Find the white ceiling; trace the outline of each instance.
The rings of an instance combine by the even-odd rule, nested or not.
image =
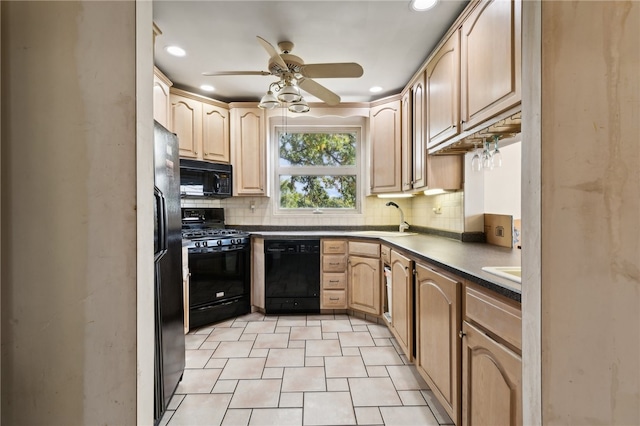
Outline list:
[[[291,53],[300,57],[307,63],[356,62],[363,66],[364,74],[361,78],[319,79],[315,80],[339,95],[343,102],[366,102],[399,92],[418,69],[453,22],[467,4],[468,0],[442,0],[431,10],[424,12],[411,11],[408,0],[376,1],[353,0],[339,1],[292,0],[288,1],[178,1],[154,0],[153,9],[154,21],[163,33],[155,41],[155,63],[177,87],[224,101],[258,101],[276,77],[270,76],[203,76],[202,72],[221,71],[267,71],[268,55],[258,42],[255,36],[261,36],[277,48],[277,42],[290,41],[296,45]],[[181,58],[171,56],[163,49],[174,44],[186,49],[187,55]],[[214,93],[204,92],[198,87],[207,83],[215,87]],[[374,95],[368,91],[371,86],[381,86],[383,91]],[[318,100],[308,95],[304,96],[310,103]]]

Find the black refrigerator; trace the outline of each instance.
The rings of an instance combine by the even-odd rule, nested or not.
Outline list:
[[[155,392],[154,416],[155,424],[159,422],[181,378],[185,367],[185,349],[182,278],[182,248],[181,225],[179,149],[177,136],[155,121],[154,126],[154,166],[155,170],[154,183],[154,243],[155,291]]]

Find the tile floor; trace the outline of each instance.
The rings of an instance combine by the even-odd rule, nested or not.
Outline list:
[[[269,316],[254,313],[191,331],[186,337],[186,367],[183,378],[160,424],[164,426],[230,425],[452,425],[453,423],[415,369],[401,352],[387,327],[348,315]]]

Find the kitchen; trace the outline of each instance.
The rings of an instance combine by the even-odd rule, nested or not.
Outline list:
[[[11,423],[36,423],[45,406],[52,419],[79,424],[93,424],[93,414],[120,424],[148,423],[149,395],[137,392],[137,383],[149,383],[148,358],[150,327],[136,319],[150,303],[149,287],[150,273],[142,260],[131,263],[142,250],[134,236],[152,234],[150,226],[136,216],[152,209],[149,201],[136,202],[136,175],[150,177],[149,156],[134,154],[144,147],[136,143],[135,96],[126,101],[119,93],[135,94],[134,28],[151,27],[150,5],[129,3],[78,8],[71,4],[49,4],[39,14],[35,5],[2,4],[2,46],[12,47],[21,34],[47,46],[48,34],[65,34],[57,24],[46,20],[45,16],[84,16],[76,33],[65,40],[72,47],[77,39],[98,41],[77,46],[86,56],[78,57],[63,49],[55,55],[10,49],[3,59],[2,250],[3,419]],[[637,74],[637,52],[625,42],[637,39],[637,5],[620,2],[610,8],[592,3],[523,3],[524,33],[532,36],[523,46],[523,81],[523,105],[545,105],[538,110],[523,108],[523,125],[523,204],[523,234],[531,246],[523,246],[523,266],[529,286],[523,287],[523,345],[538,349],[523,350],[524,415],[526,424],[548,422],[564,411],[564,419],[600,418],[611,424],[637,423],[637,365],[637,298],[626,283],[637,283],[637,260],[629,253],[637,253],[637,233],[624,231],[637,229],[637,172],[633,167],[605,169],[609,157],[619,165],[635,165],[637,146],[628,143],[637,132],[637,80],[624,78],[594,87],[592,75],[631,75]],[[63,85],[72,78],[67,64],[81,61],[80,77],[97,64],[108,64],[99,76],[109,87],[81,79],[82,87]],[[625,53],[600,62],[597,49],[578,49],[584,39],[596,47],[611,42]],[[112,50],[114,45],[128,46],[117,66],[100,55],[100,47]],[[49,239],[56,255],[37,246],[24,250],[17,242],[17,228],[22,242]],[[591,115],[577,106],[589,105],[595,112],[596,137],[578,122]],[[22,54],[47,64],[21,74]],[[44,366],[34,355],[42,345],[51,348],[51,360]],[[112,104],[129,107],[127,114],[109,114],[109,124],[103,118]],[[10,395],[35,397],[39,402],[30,410]],[[596,336],[607,347],[606,352],[583,349]],[[610,359],[618,372],[613,387],[601,385],[614,379],[605,367]],[[68,393],[54,398],[49,391],[67,382]],[[150,89],[145,101],[139,96],[140,107],[151,117]],[[106,11],[119,25],[100,27]],[[94,97],[70,97],[63,89],[90,94]],[[43,260],[42,268],[27,267],[34,256]],[[78,265],[73,271],[59,269],[60,261]],[[624,349],[609,343],[614,338],[630,342]],[[76,127],[80,116],[97,127]],[[546,21],[564,24],[562,35],[555,26],[541,26]],[[47,210],[46,222],[36,220],[43,205]],[[150,129],[141,126],[142,140],[150,140]],[[602,183],[589,184],[594,168]],[[618,401],[616,405],[596,404],[592,400]],[[109,359],[118,359],[118,368],[107,368]],[[89,158],[93,168],[77,168]],[[35,307],[41,313],[36,319],[28,313]],[[560,55],[552,48],[567,42]],[[589,97],[575,96],[588,86]],[[20,376],[38,381],[16,381],[18,371]],[[582,161],[589,161],[592,167],[583,171]],[[131,143],[105,143],[115,138]],[[542,353],[556,356],[553,364]],[[575,384],[562,378],[582,378]],[[579,64],[590,62],[589,73]],[[596,242],[586,235],[603,235]],[[65,146],[64,158],[55,148]],[[573,16],[572,6],[584,12]],[[570,125],[554,128],[554,121]],[[575,79],[574,69],[586,79]],[[122,124],[114,134],[113,122]],[[612,328],[621,320],[625,328]],[[596,283],[607,282],[606,291]],[[86,139],[105,141],[89,144]],[[23,8],[34,8],[28,16]]]

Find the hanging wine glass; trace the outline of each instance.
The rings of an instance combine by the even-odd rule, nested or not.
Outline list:
[[[494,148],[492,152],[492,162],[493,167],[501,167],[502,165],[502,155],[498,147],[499,136],[498,135],[494,135]]]
[[[483,139],[483,143],[484,147],[481,158],[482,158],[482,168],[486,170],[491,170],[493,167],[492,158],[492,154],[489,148],[490,148],[490,142],[487,142],[486,139]]]
[[[481,171],[482,167],[481,162],[480,151],[478,148],[478,144],[474,142],[474,154],[472,158],[471,163],[472,170],[477,172]]]

